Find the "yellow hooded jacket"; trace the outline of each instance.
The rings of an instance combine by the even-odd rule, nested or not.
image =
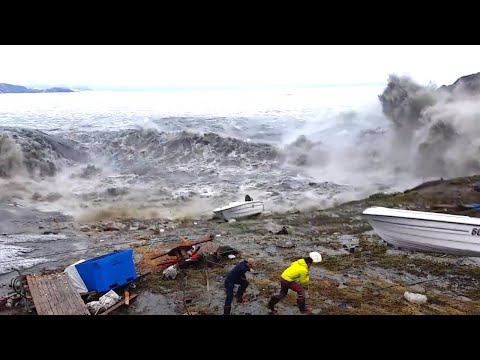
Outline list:
[[[301,284],[305,284],[309,281],[308,270],[308,266],[303,258],[298,260],[291,263],[291,264],[281,275],[282,278],[287,281],[296,281]]]

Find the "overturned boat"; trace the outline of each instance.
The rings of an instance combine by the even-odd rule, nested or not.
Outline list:
[[[363,211],[363,216],[383,240],[397,248],[414,250],[424,252],[431,252],[449,254],[461,256],[480,256],[480,218],[466,216],[405,210],[380,207],[370,207]]]
[[[233,202],[223,207],[218,208],[213,210],[214,214],[218,217],[223,219],[226,221],[233,219],[235,219],[247,217],[260,214],[264,211],[264,205],[262,201],[244,201],[240,202]]]

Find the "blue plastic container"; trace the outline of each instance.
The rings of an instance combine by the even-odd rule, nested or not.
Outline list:
[[[130,248],[129,250],[118,251],[101,256],[89,259],[75,266],[79,274],[87,287],[88,291],[104,292],[126,284],[135,280],[137,278],[135,268],[133,261],[133,252]]]

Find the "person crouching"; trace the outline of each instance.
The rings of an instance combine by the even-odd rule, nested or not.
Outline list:
[[[234,294],[234,288],[237,283],[239,287],[236,294],[236,299],[238,303],[244,303],[248,301],[243,295],[249,284],[248,280],[246,278],[246,272],[253,270],[254,260],[250,258],[243,261],[238,264],[231,270],[230,270],[226,276],[224,286],[225,284],[226,298],[224,308],[224,315],[230,315],[231,309],[231,304],[233,300]]]
[[[302,258],[291,263],[289,267],[285,269],[281,275],[280,283],[281,287],[279,294],[272,296],[267,306],[273,314],[278,313],[274,306],[285,297],[290,289],[297,293],[297,304],[299,309],[302,314],[309,314],[312,312],[312,308],[306,306],[305,301],[305,293],[302,285],[303,285],[309,282],[309,275],[308,273],[310,265],[314,262],[322,262],[321,254],[317,252],[311,252],[308,257]]]

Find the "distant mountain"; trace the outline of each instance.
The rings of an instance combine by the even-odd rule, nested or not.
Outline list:
[[[58,87],[54,87],[46,89],[36,89],[28,88],[24,86],[16,85],[5,83],[0,83],[0,93],[47,93],[70,92],[74,92],[74,90],[68,88]]]
[[[458,79],[452,84],[448,86],[444,85],[439,88],[441,90],[445,90],[450,92],[463,91],[470,94],[476,94],[480,92],[480,73],[476,73],[464,76],[463,76]]]
[[[73,90],[68,88],[58,87],[53,87],[44,90],[40,90],[40,92],[48,93],[55,92],[76,92]]]

